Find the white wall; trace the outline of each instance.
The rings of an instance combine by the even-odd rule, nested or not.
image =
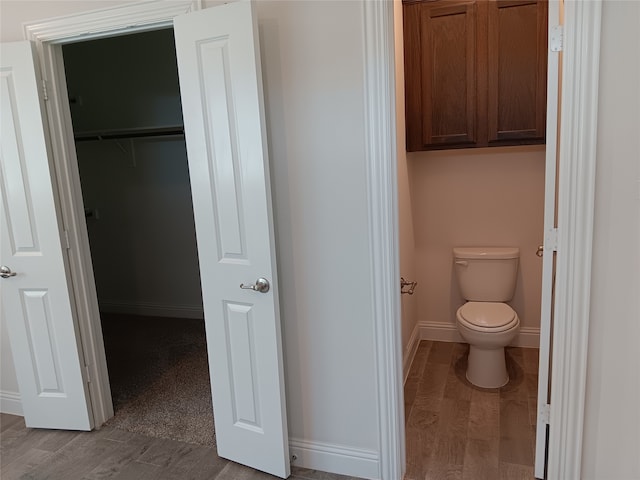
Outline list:
[[[368,251],[364,145],[363,44],[363,11],[361,2],[283,2],[258,2],[258,9],[273,187],[282,318],[284,323],[285,361],[289,427],[291,437],[372,450],[377,450],[376,398],[374,374],[372,304],[368,285],[370,272]]]
[[[371,293],[369,287],[370,272],[366,193],[364,119],[363,2],[323,1],[293,2],[258,2],[258,21],[260,33],[274,201],[284,343],[287,407],[290,436],[295,445],[307,445],[310,451],[296,450],[299,461],[321,469],[339,468],[342,473],[354,474],[378,454],[377,404]],[[26,2],[2,0],[1,41],[21,40],[21,29],[14,26],[30,19],[40,19],[93,8],[93,2],[60,2]],[[334,446],[345,455],[337,456],[329,453]]]
[[[640,338],[640,2],[604,1],[601,40],[595,213],[587,385],[582,468],[584,480],[623,480],[640,479],[640,358],[637,351]]]

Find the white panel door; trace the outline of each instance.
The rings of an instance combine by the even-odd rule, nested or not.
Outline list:
[[[178,65],[200,266],[218,453],[223,457],[284,478],[290,474],[289,461],[273,228],[265,131],[257,26],[250,2],[237,2],[177,17],[174,23]],[[262,278],[271,285],[268,291],[258,291]]]
[[[82,376],[81,359],[73,318],[69,284],[65,275],[64,254],[52,187],[53,181],[45,132],[39,75],[35,67],[31,44],[27,41],[1,45],[0,50],[0,140],[1,162],[0,167],[1,207],[0,262],[6,269],[0,281],[2,304],[1,313],[6,321],[18,380],[24,417],[27,427],[90,430],[92,426],[87,385]]]
[[[543,479],[545,474],[547,454],[547,438],[549,419],[551,340],[553,325],[553,300],[555,272],[555,255],[557,240],[556,217],[556,180],[558,156],[557,151],[558,115],[558,101],[560,94],[560,56],[555,44],[551,41],[553,29],[560,23],[560,3],[556,0],[550,0],[548,11],[549,45],[547,79],[547,116],[545,178],[544,235],[541,310],[537,404],[538,412],[537,418],[534,474],[536,478]]]

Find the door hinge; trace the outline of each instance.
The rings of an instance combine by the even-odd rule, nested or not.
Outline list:
[[[550,425],[550,404],[544,404],[539,406],[538,413],[538,421],[544,424]]]
[[[544,251],[557,251],[558,243],[558,228],[551,228],[547,233],[545,237],[544,246]]]
[[[46,79],[42,79],[42,83],[43,99],[46,101],[50,100],[49,99],[48,92],[47,83]]]
[[[68,231],[64,230],[64,246],[68,251],[70,248],[70,240],[69,236]]]
[[[91,378],[90,374],[89,365],[85,365],[85,375],[86,373],[85,379],[86,383],[91,383]]]
[[[556,25],[551,27],[549,39],[549,45],[550,51],[555,52],[559,52],[563,50],[563,25]]]

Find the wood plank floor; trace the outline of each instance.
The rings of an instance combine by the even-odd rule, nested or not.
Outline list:
[[[109,427],[90,432],[77,432],[35,429],[26,428],[22,417],[0,413],[0,479],[5,480],[221,480],[277,480],[272,476],[237,464],[218,457],[215,448],[159,438],[154,438]],[[349,477],[293,467],[291,480],[353,480]]]
[[[510,383],[499,389],[479,389],[470,384],[465,378],[468,344],[421,341],[405,385],[405,400],[407,467],[406,480],[508,480],[533,479],[533,463],[534,459],[538,349],[506,348]]]
[[[538,351],[534,349],[507,348],[507,361],[510,377],[510,384],[500,389],[477,389],[465,379],[468,346],[461,344],[421,341],[405,386],[407,468],[405,480],[532,480],[535,431]],[[74,432],[31,429],[26,428],[22,417],[0,414],[0,477],[4,480],[98,480],[105,479],[128,480],[200,480],[267,480],[276,478],[217,457],[215,448],[137,434],[109,427],[94,432]],[[292,480],[344,480],[353,478],[293,467]]]

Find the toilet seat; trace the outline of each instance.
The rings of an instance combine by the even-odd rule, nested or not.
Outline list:
[[[509,305],[499,302],[468,302],[457,310],[457,319],[461,324],[470,329],[481,332],[492,333],[496,333],[505,331],[515,327],[519,324],[519,320],[515,311]]]

